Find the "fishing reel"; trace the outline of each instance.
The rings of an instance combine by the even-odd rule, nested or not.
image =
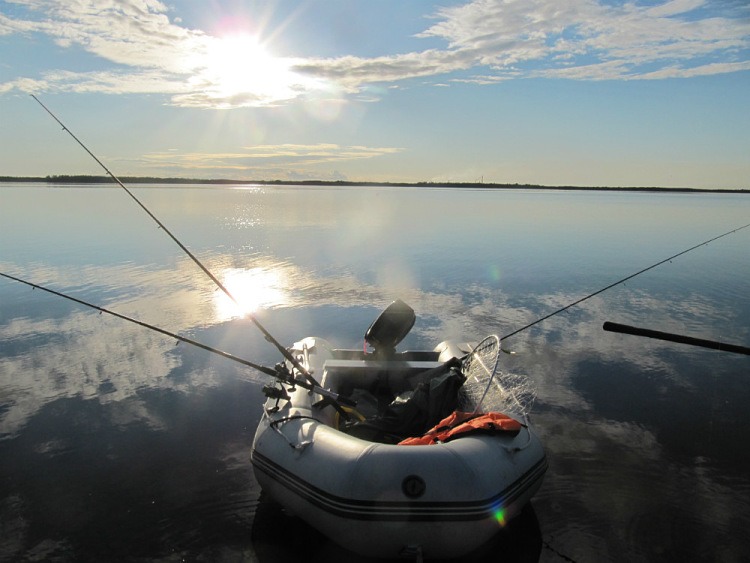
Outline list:
[[[275,384],[265,384],[262,389],[263,394],[269,399],[275,399],[275,405],[271,408],[266,410],[270,413],[274,413],[280,410],[280,401],[289,401],[291,397],[283,386],[283,384],[279,386]]]
[[[263,386],[262,391],[266,398],[275,400],[275,406],[268,410],[269,413],[274,413],[280,410],[280,401],[289,401],[292,399],[284,385],[290,385],[289,391],[295,391],[295,380],[287,367],[285,362],[281,362],[275,365],[275,376],[277,380],[275,383],[270,383]]]

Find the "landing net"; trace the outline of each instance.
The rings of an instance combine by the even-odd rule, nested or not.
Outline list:
[[[481,341],[463,361],[462,370],[467,379],[461,390],[459,405],[462,410],[477,412],[488,412],[492,411],[509,413],[526,414],[531,410],[535,397],[535,390],[527,377],[497,369],[499,354],[501,350],[500,339],[494,334]]]

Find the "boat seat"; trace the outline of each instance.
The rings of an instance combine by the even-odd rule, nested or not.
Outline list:
[[[324,365],[324,374],[321,382],[322,386],[335,392],[346,395],[354,389],[368,389],[383,388],[390,389],[393,395],[405,391],[414,389],[421,380],[417,375],[434,369],[443,367],[444,363],[437,361],[405,360],[390,361],[384,360],[328,359]]]

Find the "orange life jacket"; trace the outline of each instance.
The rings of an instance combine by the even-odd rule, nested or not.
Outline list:
[[[459,411],[455,411],[422,436],[409,438],[399,442],[399,445],[427,445],[447,442],[472,433],[491,433],[500,432],[517,433],[524,425],[509,416],[499,412],[481,413],[470,413]]]

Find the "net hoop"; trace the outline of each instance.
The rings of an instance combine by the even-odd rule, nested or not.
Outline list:
[[[479,397],[475,402],[474,413],[478,413],[493,382],[497,368],[501,346],[499,337],[495,335],[490,335],[477,344],[474,348],[463,360],[462,371],[466,379],[465,387],[473,397]]]

